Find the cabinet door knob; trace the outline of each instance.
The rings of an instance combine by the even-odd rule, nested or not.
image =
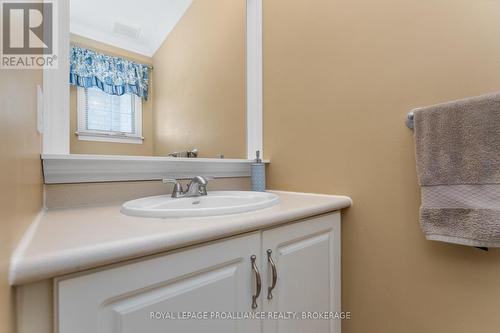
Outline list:
[[[256,291],[254,295],[252,297],[252,309],[256,309],[258,307],[257,302],[258,297],[260,296],[261,290],[261,278],[260,273],[256,264],[256,256],[252,255],[250,259],[251,259],[251,261],[252,269],[255,275],[256,279]]]
[[[268,261],[271,268],[272,276],[272,281],[271,286],[268,287],[268,294],[267,298],[268,300],[272,300],[273,299],[273,295],[272,292],[276,285],[277,281],[277,271],[276,266],[272,258],[272,250],[270,249],[267,250]]]

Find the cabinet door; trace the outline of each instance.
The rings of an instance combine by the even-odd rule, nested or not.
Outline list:
[[[266,260],[268,250],[272,251],[271,255],[277,269],[277,282],[272,292],[273,298],[268,300],[268,288],[272,283],[272,272],[270,262],[263,263],[263,311],[296,312],[299,316],[303,313],[334,312],[340,312],[340,212],[327,215],[269,230],[263,232],[263,250],[262,261]],[[304,332],[313,333],[340,333],[340,320],[265,320],[263,324],[265,333],[300,333]]]
[[[56,281],[57,326],[59,333],[157,333],[173,332],[194,333],[205,332],[250,333],[261,332],[261,322],[257,320],[213,320],[195,319],[187,320],[179,316],[180,312],[189,312],[182,315],[204,315],[200,312],[242,312],[252,311],[252,297],[255,287],[255,278],[252,272],[250,256],[260,251],[261,244],[259,232],[221,241],[141,261],[88,274]]]

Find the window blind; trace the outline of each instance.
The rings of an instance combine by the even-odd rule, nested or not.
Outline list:
[[[96,88],[84,88],[84,130],[91,131],[119,133],[132,134],[136,134],[135,121],[136,116],[135,103],[133,96],[129,94],[125,94],[121,96],[107,94]]]

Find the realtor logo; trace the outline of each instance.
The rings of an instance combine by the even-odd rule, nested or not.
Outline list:
[[[56,50],[55,45],[56,38],[55,31],[55,2],[32,2],[4,1],[1,5],[2,10],[1,14],[2,22],[2,43],[1,62],[0,67],[5,68],[18,68],[22,69],[31,68],[56,68],[57,64],[57,57],[54,52]]]

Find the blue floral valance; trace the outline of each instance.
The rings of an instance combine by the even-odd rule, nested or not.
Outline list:
[[[92,50],[72,45],[70,59],[70,84],[86,88],[96,87],[109,94],[115,95],[134,94],[147,100],[148,96],[149,66],[141,64],[122,58],[99,53]]]

